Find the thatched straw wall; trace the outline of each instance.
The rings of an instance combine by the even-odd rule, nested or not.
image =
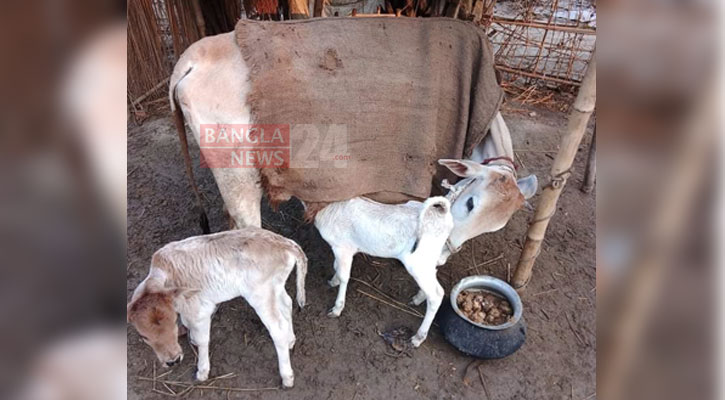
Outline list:
[[[168,80],[175,62],[187,47],[204,36],[231,31],[241,14],[242,4],[241,0],[133,0],[128,3],[128,104],[135,117],[145,115],[157,108],[167,107],[165,99],[168,87]]]
[[[128,81],[127,86],[129,102],[139,99],[166,79],[170,72],[170,66],[168,55],[164,49],[156,16],[153,11],[152,0],[135,0],[128,3],[128,38],[127,69]]]

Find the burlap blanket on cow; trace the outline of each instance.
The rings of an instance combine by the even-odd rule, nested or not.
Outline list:
[[[387,202],[429,197],[437,173],[442,173],[437,164],[437,159],[467,157],[483,138],[502,100],[503,94],[496,81],[490,45],[483,31],[470,23],[444,18],[375,18],[330,18],[283,22],[265,22],[240,20],[235,31],[237,43],[250,70],[251,94],[249,98],[254,122],[260,124],[291,124],[291,168],[262,170],[263,183],[272,202],[282,201],[294,196],[308,202],[333,202],[363,195]],[[313,123],[323,134],[331,124],[338,127],[328,130],[343,138],[330,147],[330,136],[316,144],[319,135],[310,135],[294,126]],[[313,160],[303,165],[294,161],[300,152],[308,152],[311,146]],[[343,151],[349,159],[341,161],[336,151]]]

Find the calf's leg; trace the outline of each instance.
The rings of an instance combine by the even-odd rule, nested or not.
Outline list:
[[[293,337],[291,323],[288,322],[283,312],[284,307],[282,302],[278,300],[278,289],[261,287],[257,291],[265,293],[249,299],[248,300],[269,332],[275,347],[278,359],[279,372],[282,380],[283,387],[292,387],[294,384],[294,374],[291,365],[289,352],[290,344],[294,340]],[[291,312],[291,298],[290,300],[290,314]]]
[[[417,294],[411,299],[410,304],[417,306],[421,304],[422,302],[426,300],[426,296],[424,291],[422,289],[420,290],[419,290]]]
[[[290,350],[293,348],[296,340],[293,329],[292,318],[292,300],[285,290],[283,286],[280,285],[278,289],[278,296],[280,307],[280,313],[287,323],[288,329],[289,329],[288,336],[290,338],[290,342],[288,346]]]
[[[338,293],[335,304],[328,314],[331,317],[339,317],[345,305],[345,300],[348,282],[350,277],[352,260],[355,253],[355,250],[339,247],[333,247],[333,252],[335,255],[335,267],[336,273],[331,282],[337,282],[339,285]]]
[[[200,381],[204,381],[208,379],[210,368],[209,351],[210,329],[212,315],[214,311],[214,306],[202,310],[196,315],[188,320],[189,326],[189,333],[191,342],[197,346],[198,350],[198,361],[197,366],[196,379]]]
[[[419,347],[422,342],[426,339],[428,332],[435,316],[441,304],[444,293],[442,286],[438,282],[436,276],[436,268],[434,264],[422,265],[413,265],[405,264],[407,270],[413,277],[424,294],[426,302],[426,313],[417,333],[411,339],[413,347]]]

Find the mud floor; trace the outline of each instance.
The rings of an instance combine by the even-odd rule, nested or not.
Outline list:
[[[293,315],[297,343],[291,357],[296,379],[293,390],[243,391],[220,389],[196,389],[183,395],[192,399],[250,398],[255,399],[456,399],[593,399],[595,390],[595,195],[580,192],[590,135],[588,133],[578,155],[572,176],[564,192],[535,267],[532,281],[521,294],[528,328],[527,342],[519,351],[506,359],[487,361],[469,373],[466,385],[463,381],[465,369],[473,361],[448,345],[434,325],[424,345],[400,356],[376,332],[405,325],[415,331],[421,320],[361,294],[373,291],[357,280],[365,281],[405,304],[418,291],[413,280],[397,261],[355,256],[345,310],[338,320],[325,316],[337,293],[325,283],[333,275],[331,251],[313,226],[302,223],[302,208],[298,201],[287,202],[275,214],[264,204],[262,226],[298,241],[311,261],[306,283],[308,306]],[[172,119],[162,117],[128,129],[128,238],[127,297],[145,276],[152,253],[166,243],[200,233]],[[240,298],[222,305],[213,318],[211,341],[211,376],[235,374],[214,383],[215,387],[242,388],[276,388],[280,385],[274,348],[267,332],[252,309]],[[464,276],[480,273],[507,279],[518,259],[531,211],[520,210],[503,230],[470,240],[437,274],[446,291]],[[534,172],[544,183],[566,121],[565,115],[516,105],[504,113],[511,130],[521,175]],[[181,392],[185,386],[149,382],[149,378],[166,372],[130,325],[128,329],[128,399],[162,399]],[[220,197],[209,170],[196,168],[197,180],[208,198],[207,207],[213,232],[228,228]],[[186,337],[181,339],[186,358],[161,379],[193,383],[195,357]],[[288,292],[294,293],[292,276],[288,283]],[[198,167],[198,148],[191,149]]]

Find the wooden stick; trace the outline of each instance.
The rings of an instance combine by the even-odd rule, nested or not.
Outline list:
[[[580,87],[581,83],[571,80],[564,79],[530,72],[518,69],[500,65],[495,65],[495,69],[510,73],[538,79],[546,80],[558,83],[571,85]]]
[[[363,291],[359,289],[356,289],[356,291],[364,295],[396,309],[397,309],[411,315],[415,316],[419,318],[423,318],[423,315],[419,314],[420,313],[415,313],[385,300],[379,298],[373,295]]]
[[[408,305],[405,304],[399,301],[398,301],[390,295],[377,288],[371,284],[362,280],[352,277],[351,276],[350,280],[363,284],[368,287],[374,290],[378,293],[384,296],[390,301],[404,308],[408,308]]]
[[[157,90],[169,82],[169,77],[165,78],[159,82],[152,88],[137,98],[131,100],[132,105],[135,107],[138,105],[149,96],[155,92]]]
[[[527,22],[499,17],[489,18],[484,17],[484,19],[489,19],[489,23],[493,23],[505,25],[511,25],[529,27],[557,31],[567,32],[586,35],[592,35],[596,36],[596,29],[579,28],[574,26],[558,25],[554,24],[550,25],[543,23],[531,22]]]
[[[595,182],[596,170],[596,126],[593,134],[590,145],[587,164],[585,174],[585,178],[582,185],[581,190],[585,193],[589,193],[593,190]]]
[[[484,261],[466,269],[462,272],[466,272],[472,269],[487,265],[492,264],[504,258],[503,252],[496,257],[492,259],[485,261]]]
[[[324,6],[324,4],[325,0],[315,0],[315,2],[313,14],[314,17],[322,17],[322,13]]]
[[[544,30],[541,41],[539,45],[534,65],[530,68],[532,72],[536,73],[537,68],[541,59],[541,58],[548,34],[550,31],[550,27],[552,26],[552,22],[558,6],[558,0],[553,0],[552,10],[553,11],[549,17],[548,21]]]
[[[481,370],[481,364],[479,364],[476,368],[480,378],[484,392],[486,396],[486,399],[489,400],[491,399],[485,380],[485,378]]]
[[[561,140],[561,145],[551,169],[551,182],[544,187],[537,208],[534,218],[529,227],[525,244],[514,275],[512,284],[514,288],[522,288],[530,281],[534,262],[539,253],[550,219],[555,213],[558,199],[565,185],[579,145],[586,129],[590,117],[595,108],[596,96],[596,67],[595,54],[593,54],[577,97],[574,102],[566,131]]]
[[[397,15],[393,14],[386,14],[388,13],[382,14],[361,14],[359,13],[354,16],[356,18],[375,17],[397,17]]]
[[[462,381],[466,386],[470,386],[470,381],[468,380],[468,376],[470,372],[471,371],[478,368],[483,362],[483,360],[477,359],[476,359],[471,362],[468,365],[465,369],[464,374]]]

